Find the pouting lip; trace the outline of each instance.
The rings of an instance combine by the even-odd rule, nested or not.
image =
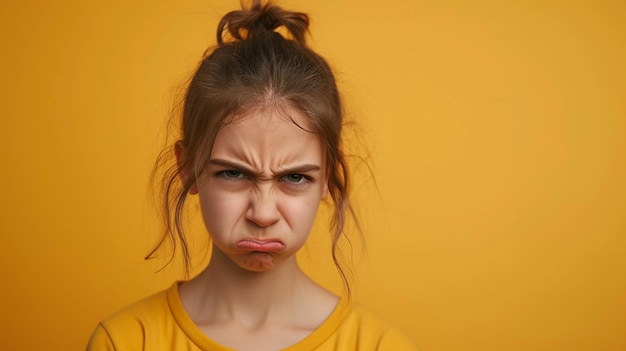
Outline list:
[[[249,239],[244,239],[237,242],[236,244],[236,248],[248,251],[267,252],[274,252],[279,251],[285,248],[285,245],[282,241],[274,239],[261,240]]]

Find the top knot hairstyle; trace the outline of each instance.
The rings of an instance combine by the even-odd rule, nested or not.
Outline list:
[[[166,164],[171,165],[163,172],[162,187],[165,233],[160,242],[147,258],[151,257],[169,239],[175,250],[178,242],[182,251],[186,272],[190,270],[189,250],[183,224],[183,211],[188,194],[207,164],[218,131],[234,117],[259,108],[274,108],[285,112],[290,109],[298,110],[309,122],[310,132],[318,135],[324,147],[327,162],[328,188],[333,204],[334,210],[330,225],[332,236],[332,257],[349,293],[350,289],[345,272],[338,259],[338,242],[344,233],[347,214],[354,216],[354,212],[348,201],[349,174],[341,143],[341,138],[344,114],[334,76],[327,62],[306,45],[305,38],[309,24],[309,17],[303,13],[287,11],[270,3],[264,4],[259,0],[254,0],[248,8],[242,4],[242,9],[230,12],[222,18],[217,29],[217,46],[206,51],[187,88],[182,107],[182,120],[179,141],[183,146],[178,167],[173,161],[173,147],[168,148],[159,158],[155,167],[155,172]],[[182,183],[180,173],[184,170],[188,175]],[[281,29],[285,36],[276,31]],[[174,257],[173,251],[170,262]]]
[[[248,10],[242,5],[243,9],[230,12],[223,17],[218,25],[217,38],[218,45],[222,46],[224,43],[224,35],[227,31],[234,39],[241,41],[257,37],[262,35],[273,34],[275,30],[283,26],[292,35],[294,40],[304,47],[309,24],[309,18],[305,13],[284,11],[281,7],[274,6],[269,3],[262,5],[261,1],[256,0],[252,4]]]

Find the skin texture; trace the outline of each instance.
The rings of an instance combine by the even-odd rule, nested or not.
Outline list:
[[[237,116],[220,130],[215,140],[209,163],[193,190],[199,197],[203,219],[213,242],[213,252],[208,266],[199,276],[180,286],[181,299],[192,320],[212,339],[229,347],[241,350],[273,350],[290,346],[308,335],[326,319],[337,303],[336,297],[309,279],[297,265],[295,254],[304,244],[312,227],[319,204],[328,195],[323,145],[317,135],[310,132],[305,119],[295,110],[260,109],[242,116]]]
[[[260,272],[272,269],[300,249],[309,234],[320,202],[326,195],[325,165],[322,146],[318,136],[300,128],[283,115],[269,112],[258,112],[249,116],[239,117],[221,129],[216,138],[208,166],[197,184],[203,218],[214,244],[241,268]],[[282,243],[285,248],[272,252],[263,252],[241,249],[237,244],[243,240],[260,243]]]

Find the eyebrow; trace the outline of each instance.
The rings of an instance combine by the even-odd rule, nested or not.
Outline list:
[[[237,170],[242,171],[248,174],[260,176],[259,172],[247,166],[240,163],[235,162],[222,159],[210,159],[207,164],[211,165],[220,166],[230,168]],[[293,174],[306,173],[320,171],[321,167],[319,165],[311,164],[303,164],[279,170],[278,174]]]

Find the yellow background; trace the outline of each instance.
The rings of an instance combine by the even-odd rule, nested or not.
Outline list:
[[[426,350],[626,350],[626,3],[622,1],[381,1],[291,0],[281,4],[312,14],[312,45],[335,65],[350,115],[359,121],[362,138],[369,147],[378,189],[366,181],[357,195],[366,230],[367,254],[358,265],[357,299],[408,332]],[[156,238],[156,219],[146,192],[150,166],[161,145],[175,89],[191,71],[205,47],[214,43],[214,30],[221,15],[239,5],[237,1],[193,0],[175,1],[4,1],[0,8],[0,62],[2,123],[0,127],[1,203],[0,273],[2,278],[0,318],[0,350],[81,350],[98,320],[129,303],[169,285],[179,275],[174,268],[155,275],[159,262],[144,262],[142,258]],[[330,265],[317,266],[314,259],[324,243],[312,243],[301,259],[308,271],[334,290],[338,286]]]

